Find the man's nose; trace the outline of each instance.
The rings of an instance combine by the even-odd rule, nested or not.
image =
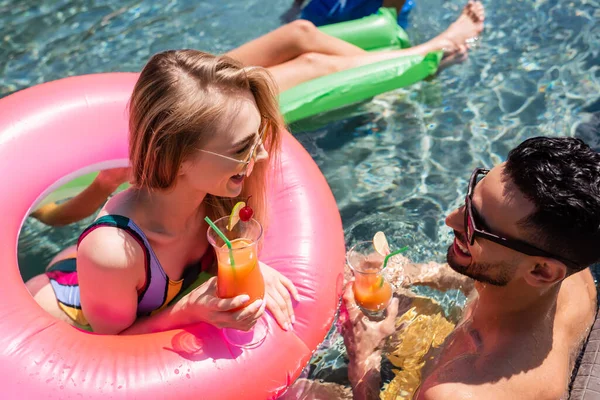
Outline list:
[[[461,232],[464,232],[464,219],[465,207],[464,205],[454,210],[446,217],[445,221],[446,225],[454,230]]]

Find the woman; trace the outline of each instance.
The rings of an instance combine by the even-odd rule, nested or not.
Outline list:
[[[266,286],[265,301],[258,300],[236,312],[229,312],[247,302],[247,294],[226,300],[217,297],[214,276],[173,305],[167,304],[195,279],[200,271],[214,265],[206,236],[207,226],[203,217],[217,218],[228,214],[236,202],[251,195],[256,219],[266,226],[266,174],[271,164],[267,161],[270,153],[272,162],[277,158],[282,124],[276,100],[276,89],[268,72],[259,67],[245,67],[228,57],[216,57],[193,49],[158,53],[144,67],[136,84],[129,104],[130,130],[129,157],[132,170],[132,188],[113,196],[101,211],[98,218],[80,237],[75,260],[73,250],[58,256],[46,273],[33,278],[26,284],[37,302],[51,314],[75,325],[90,326],[94,332],[105,334],[139,334],[165,330],[199,322],[245,330],[250,329],[267,308],[284,330],[295,322],[290,293],[297,299],[297,291],[292,282],[271,268],[261,263]]]

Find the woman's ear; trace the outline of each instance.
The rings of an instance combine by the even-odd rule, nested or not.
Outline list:
[[[180,164],[179,169],[177,175],[179,176],[183,175],[188,171],[190,162],[189,161],[185,161]]]

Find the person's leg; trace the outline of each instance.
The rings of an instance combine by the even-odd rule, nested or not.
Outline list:
[[[311,52],[302,54],[291,60],[268,68],[278,84],[280,91],[284,91],[306,81],[340,71],[365,65],[409,55],[424,55],[430,52],[442,50],[449,56],[465,52],[468,40],[479,35],[483,29],[484,13],[483,5],[478,2],[468,2],[459,18],[447,30],[435,38],[421,45],[406,49],[382,52],[365,53],[358,55],[330,55]]]
[[[26,286],[28,290],[36,302],[47,312],[54,317],[70,324],[73,325],[73,321],[59,308],[54,290],[51,285],[47,275],[43,274],[34,277],[27,281]]]
[[[62,250],[56,255],[53,258],[48,264],[45,270],[48,271],[49,268],[59,261],[71,258],[76,258],[77,254],[77,247],[76,245],[72,245]]]
[[[269,67],[281,64],[293,59],[303,54],[313,52],[327,55],[350,56],[366,54],[366,52],[358,47],[322,32],[310,22],[305,20],[296,20],[245,44],[225,54],[249,66],[256,66]]]

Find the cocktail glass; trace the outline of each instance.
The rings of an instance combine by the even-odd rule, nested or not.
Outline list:
[[[207,234],[208,240],[215,250],[218,264],[217,287],[217,295],[221,298],[232,298],[246,293],[251,298],[241,307],[232,311],[236,311],[259,299],[264,299],[265,287],[264,280],[260,268],[257,255],[258,244],[262,236],[263,230],[261,224],[255,219],[244,221],[240,220],[231,231],[228,229],[229,217],[227,216],[214,221],[215,226],[230,240],[232,246],[231,250],[213,228],[209,227]],[[269,329],[267,324],[261,317],[252,329],[247,332],[230,328],[223,329],[224,338],[231,344],[243,348],[252,348],[258,346],[264,341]],[[230,263],[233,258],[234,266]]]
[[[372,319],[381,319],[385,317],[385,311],[391,300],[393,293],[391,285],[385,277],[383,265],[385,257],[374,250],[372,241],[356,243],[347,253],[347,263],[353,272],[355,279],[353,285],[353,292],[357,304],[366,316]]]

